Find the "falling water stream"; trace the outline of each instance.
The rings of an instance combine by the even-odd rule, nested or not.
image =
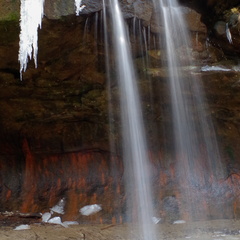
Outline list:
[[[128,220],[136,221],[139,225],[139,230],[144,240],[154,240],[155,236],[154,227],[152,223],[153,211],[153,203],[150,176],[150,165],[147,152],[147,146],[143,124],[143,118],[140,103],[138,89],[136,82],[136,75],[133,64],[129,45],[128,36],[119,5],[118,0],[110,1],[111,17],[113,28],[115,55],[116,56],[118,80],[120,88],[121,109],[123,148],[123,152],[125,175],[127,202],[127,216]]]
[[[166,49],[168,73],[168,80],[171,103],[174,140],[174,147],[177,176],[180,185],[182,184],[187,191],[183,194],[188,206],[189,217],[194,214],[195,203],[193,201],[190,188],[200,186],[202,182],[212,181],[211,177],[217,177],[221,178],[224,174],[215,134],[211,119],[206,114],[207,107],[205,103],[205,99],[200,80],[194,73],[183,71],[184,66],[191,66],[195,62],[191,60],[189,35],[186,29],[186,24],[183,17],[183,7],[180,7],[177,0],[154,0],[155,9],[160,12],[159,22],[162,23],[164,30],[163,48]],[[184,51],[184,60],[180,56],[179,51]]]

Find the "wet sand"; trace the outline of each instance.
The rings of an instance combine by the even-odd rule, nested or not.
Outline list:
[[[122,224],[116,225],[76,225],[66,228],[60,225],[55,225],[40,223],[30,223],[30,230],[18,230],[20,231],[13,230],[16,226],[0,226],[0,240],[66,240],[141,240],[142,238],[137,233],[137,227],[133,225]],[[240,240],[240,220],[214,220],[212,221],[196,222],[180,224],[159,224],[155,225],[158,234],[157,239],[172,240],[194,239],[201,240]]]

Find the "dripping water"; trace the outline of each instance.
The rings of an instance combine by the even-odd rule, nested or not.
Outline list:
[[[84,29],[83,36],[83,41],[85,44],[88,40],[88,36],[89,26],[89,17],[87,17],[85,21]]]

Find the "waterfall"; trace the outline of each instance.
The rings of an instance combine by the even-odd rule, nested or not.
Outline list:
[[[146,138],[143,123],[143,118],[141,110],[138,88],[136,81],[136,77],[128,40],[129,39],[119,5],[118,0],[109,1],[110,3],[112,26],[114,42],[115,55],[116,59],[118,83],[120,88],[121,114],[122,129],[123,153],[125,177],[125,184],[127,200],[127,219],[136,222],[140,225],[139,230],[144,240],[151,240],[155,239],[154,227],[152,222],[153,212],[153,203],[151,185],[150,163],[148,158]]]
[[[207,115],[207,108],[201,80],[195,74],[182,69],[195,64],[191,57],[189,37],[183,15],[183,8],[178,5],[178,0],[153,0],[154,8],[158,15],[158,21],[164,31],[164,37],[152,38],[156,49],[158,45],[166,51],[168,75],[168,89],[170,94],[173,134],[174,162],[178,184],[190,218],[194,215],[195,204],[191,188],[199,189],[205,184],[211,184],[214,180],[225,176],[225,170],[223,166],[211,117]],[[104,34],[106,46],[110,44],[108,40],[113,36],[114,48],[114,52],[120,97],[122,133],[125,184],[127,200],[127,220],[139,223],[140,234],[144,240],[153,240],[157,238],[152,220],[154,213],[153,198],[152,194],[151,163],[148,156],[148,146],[145,132],[135,69],[130,51],[129,39],[124,20],[117,0],[110,0],[108,4],[111,18],[112,36],[107,36],[107,29]],[[43,18],[44,0],[21,0],[20,41],[19,57],[20,65],[20,74],[22,79],[22,71],[26,70],[29,57],[34,58],[35,66],[37,66],[38,39],[37,32]],[[141,28],[141,21],[133,18],[133,32],[143,32],[140,36],[141,48],[141,55],[148,51],[148,42],[150,42],[150,28]],[[112,77],[110,73],[110,50],[106,47],[106,67],[107,77],[110,82]],[[75,0],[76,16],[85,7],[80,0]],[[96,12],[94,33],[96,41],[99,34],[98,27],[99,16]],[[103,0],[104,10],[104,21],[107,21],[105,0]],[[109,109],[111,123],[111,115],[113,111],[113,107],[110,102]],[[231,43],[231,35],[226,25],[226,32]],[[143,63],[144,67],[150,63],[147,57]],[[85,25],[85,32],[88,27],[88,18]],[[108,93],[112,90],[108,81]],[[111,142],[111,151],[116,146]],[[155,42],[159,39],[164,41]],[[108,95],[110,101],[112,96]],[[153,97],[150,102],[153,103]]]
[[[184,20],[183,13],[183,8],[179,6],[177,0],[155,0],[154,3],[156,11],[160,12],[159,23],[162,23],[164,30],[164,38],[162,48],[166,50],[167,60],[169,89],[171,101],[172,121],[174,136],[174,141],[173,143],[175,151],[174,160],[180,188],[185,189],[182,193],[182,197],[186,203],[189,218],[194,215],[195,203],[192,197],[191,187],[200,187],[204,184],[211,182],[213,178],[222,177],[224,172],[213,126],[212,121],[206,114],[207,107],[205,103],[205,99],[201,83],[201,79],[196,77],[196,75],[188,72],[187,76],[183,71],[184,66],[190,66],[195,63],[191,59],[191,54],[189,49],[190,43],[188,34]],[[184,51],[184,59],[181,58],[179,51]]]

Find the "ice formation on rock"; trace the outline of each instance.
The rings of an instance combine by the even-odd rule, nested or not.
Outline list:
[[[203,66],[201,69],[201,71],[205,72],[210,71],[231,71],[231,69],[225,67],[219,66],[213,66],[205,65],[207,66]]]
[[[77,17],[81,11],[86,7],[85,5],[81,5],[82,1],[83,0],[75,0],[76,13]]]
[[[20,76],[22,80],[22,71],[26,71],[28,61],[28,57],[30,60],[33,57],[35,63],[35,67],[37,67],[38,40],[38,28],[41,27],[42,18],[44,13],[44,0],[21,0],[20,19],[20,41],[19,43],[20,47],[19,52],[18,59],[20,63]]]
[[[20,37],[19,46],[20,44],[18,59],[20,63],[20,77],[22,81],[22,72],[27,70],[28,59],[34,59],[35,67],[37,67],[38,42],[38,28],[41,28],[42,19],[44,14],[44,4],[45,0],[21,0],[20,19]],[[77,17],[81,11],[87,6],[81,4],[83,0],[75,0],[76,13]]]

